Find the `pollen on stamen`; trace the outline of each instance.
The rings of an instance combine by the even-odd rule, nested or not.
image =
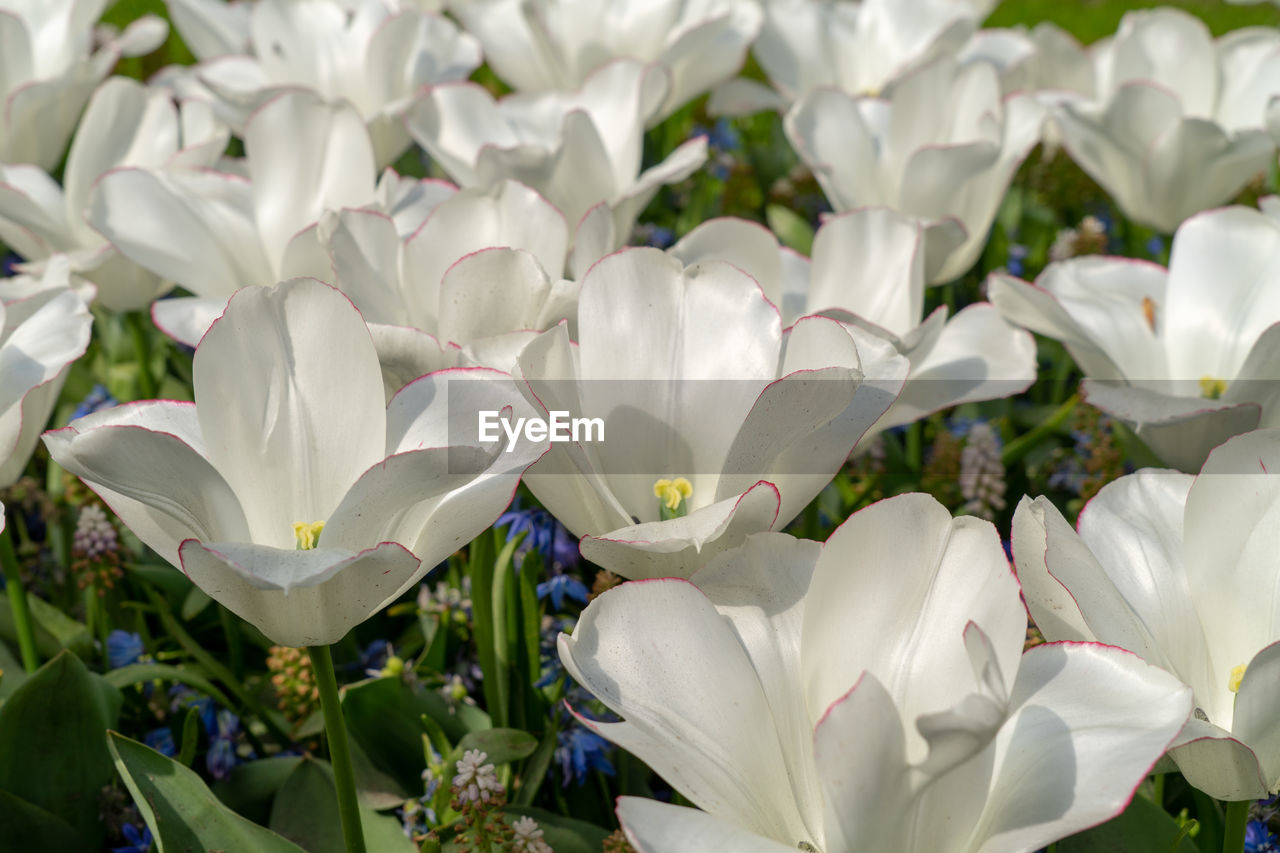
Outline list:
[[[667,510],[676,511],[684,501],[691,497],[693,489],[690,481],[682,476],[674,479],[660,479],[655,482],[653,489],[655,497],[659,498]]]
[[[1227,384],[1226,380],[1205,376],[1200,379],[1201,394],[1204,398],[1213,400],[1220,399],[1227,389]]]
[[[296,550],[311,550],[317,547],[319,537],[325,525],[323,520],[310,523],[300,522],[292,524],[296,539]]]
[[[1238,693],[1247,668],[1247,664],[1243,664],[1233,668],[1229,676],[1228,683],[1229,690],[1233,693]]]

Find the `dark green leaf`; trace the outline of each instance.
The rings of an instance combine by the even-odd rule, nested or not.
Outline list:
[[[238,853],[300,853],[301,849],[291,842],[237,814],[217,799],[195,772],[143,745],[112,731],[107,739],[117,768],[133,796],[134,800],[163,853],[203,853],[207,851],[234,851]]]
[[[454,752],[456,757],[460,757],[466,750],[479,750],[486,753],[488,762],[499,764],[514,762],[529,756],[534,752],[538,744],[537,740],[526,732],[520,730],[507,728],[496,728],[469,733],[457,743]]]
[[[233,770],[229,778],[215,783],[211,790],[224,804],[248,819],[264,825],[269,822],[272,803],[278,791],[302,760],[299,756],[265,758],[237,765]]]
[[[33,623],[37,652],[42,660],[53,658],[63,649],[68,649],[85,659],[93,653],[93,639],[86,626],[68,617],[60,610],[35,596],[29,595],[27,601]],[[0,637],[16,645],[16,638],[11,607],[6,596],[0,592]]]
[[[1057,844],[1057,853],[1175,853],[1196,853],[1197,848],[1190,839],[1185,838],[1175,847],[1181,831],[1176,821],[1162,809],[1143,796],[1135,796],[1129,807],[1118,817],[1099,826],[1063,840]]]
[[[782,244],[806,256],[810,254],[814,237],[814,230],[803,218],[788,208],[774,204],[766,207],[766,218],[769,226],[774,232]]]
[[[11,851],[38,851],[42,853],[78,853],[91,848],[91,843],[62,819],[6,791],[0,791],[0,850]]]
[[[113,780],[112,763],[103,739],[104,731],[115,722],[121,703],[120,692],[89,672],[75,655],[64,650],[28,678],[0,707],[0,790],[8,791],[57,816],[96,845],[103,835],[98,817],[100,792]]]
[[[202,674],[192,669],[155,663],[133,664],[110,671],[104,677],[108,682],[121,689],[134,685],[159,680],[184,684],[206,694],[220,704],[226,706],[233,706],[232,702],[210,681]]]
[[[308,757],[303,759],[285,781],[276,796],[271,812],[270,826],[274,831],[295,842],[311,853],[344,853],[344,843],[332,770],[329,765]],[[360,813],[363,832],[368,850],[380,853],[414,853],[414,844],[404,835],[400,822],[394,817],[380,815],[366,806],[361,806]]]

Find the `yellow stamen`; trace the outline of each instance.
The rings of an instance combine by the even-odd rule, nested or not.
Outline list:
[[[1144,317],[1150,329],[1154,333],[1156,330],[1156,303],[1149,297],[1143,297],[1141,305]]]
[[[692,494],[693,489],[690,481],[682,476],[673,480],[667,479],[660,479],[656,481],[653,488],[655,496],[662,501],[667,510],[674,512],[681,506],[682,501],[687,500]]]
[[[325,521],[317,521],[312,523],[294,523],[293,528],[297,542],[296,550],[311,550],[317,547],[319,537],[325,525]]]
[[[1228,683],[1229,690],[1233,693],[1238,692],[1247,668],[1247,664],[1243,664],[1233,668],[1229,676]]]
[[[1222,379],[1217,379],[1207,376],[1200,378],[1202,397],[1213,400],[1220,399],[1227,389],[1227,382]]]

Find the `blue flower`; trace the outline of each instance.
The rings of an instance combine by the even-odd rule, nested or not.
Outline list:
[[[579,724],[573,724],[568,729],[562,730],[557,735],[558,745],[555,751],[555,758],[559,763],[564,786],[571,780],[576,780],[578,785],[584,784],[589,773],[594,770],[598,770],[608,775],[614,775],[615,771],[606,754],[611,748],[611,744],[603,738]]]
[[[1148,240],[1146,245],[1146,249],[1149,255],[1153,258],[1161,258],[1165,249],[1165,244],[1163,239],[1159,235],[1155,235]]]
[[[210,744],[206,759],[206,766],[213,778],[221,780],[227,778],[238,761],[235,749],[235,739],[240,727],[239,718],[230,710],[223,710],[216,713],[216,732],[211,732]]]
[[[135,663],[141,656],[144,650],[144,645],[138,633],[132,633],[117,629],[110,632],[106,641],[108,661],[110,668],[117,669]]]
[[[162,727],[150,731],[145,734],[143,739],[145,744],[164,755],[172,758],[178,754],[171,730],[167,727]]]
[[[1008,246],[1008,257],[1006,268],[1011,275],[1019,277],[1023,276],[1025,269],[1024,262],[1029,252],[1028,248],[1021,244],[1013,243]]]
[[[124,846],[112,848],[112,853],[148,853],[151,847],[153,839],[150,830],[145,826],[141,829],[132,824],[124,824],[122,834],[128,843]]]
[[[15,274],[15,265],[23,261],[16,253],[8,252],[0,259],[0,277],[9,277]]]
[[[537,596],[540,600],[550,596],[553,607],[558,611],[563,610],[563,600],[566,595],[571,599],[584,605],[588,603],[589,591],[583,582],[569,574],[555,574],[546,581],[537,584],[536,591]]]
[[[184,685],[175,685],[168,694],[172,697],[171,711],[175,712],[184,707],[197,709],[202,726],[206,734],[212,735],[216,728],[216,711],[214,704],[210,698],[199,693]]]
[[[1260,821],[1251,821],[1247,824],[1244,848],[1245,853],[1280,853],[1280,839],[1268,829],[1267,825]]]
[[[76,419],[103,409],[115,407],[119,403],[111,395],[105,386],[97,383],[90,392],[80,403],[71,415],[72,421]]]

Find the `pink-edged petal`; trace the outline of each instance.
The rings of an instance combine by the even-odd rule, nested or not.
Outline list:
[[[158,328],[175,341],[193,348],[197,346],[209,328],[226,310],[227,298],[175,297],[154,302],[151,307],[151,317]]]
[[[891,696],[874,675],[867,673],[842,697],[826,710],[813,733],[812,749],[815,754],[825,802],[825,848],[832,850],[893,850],[902,832],[911,797],[903,722]]]
[[[1280,727],[1275,724],[1280,711],[1280,640],[1265,647],[1249,662],[1236,697],[1232,734],[1248,745],[1259,759],[1267,789],[1273,792],[1280,784]]]
[[[1260,406],[1254,403],[1232,404],[1223,400],[1205,399],[1188,392],[1199,387],[1198,381],[1178,380],[1145,383],[1145,387],[1135,387],[1129,384],[1086,379],[1081,386],[1083,400],[1131,426],[1139,437],[1167,464],[1185,472],[1197,472],[1212,449],[1232,437],[1256,429],[1261,415]]]
[[[1124,651],[1091,644],[1050,644],[1033,649],[1023,656],[1010,694],[1008,716],[988,749],[946,775],[925,792],[918,805],[918,849],[946,851],[974,850],[986,853],[1009,850],[1033,850],[1107,820],[1121,812],[1191,713],[1190,691],[1173,677]]]
[[[56,462],[91,485],[140,539],[176,566],[180,542],[188,538],[219,539],[248,538],[248,525],[243,509],[229,485],[202,453],[202,448],[184,440],[184,436],[200,436],[193,406],[162,402],[119,407],[81,420],[71,427],[45,434],[45,443]]]
[[[479,251],[462,259],[446,273],[440,285],[440,306],[439,329],[442,338],[460,344],[496,335],[523,330],[540,330],[553,324],[553,318],[543,316],[543,307],[548,302],[552,285],[544,269],[533,254],[523,250],[496,248]]]
[[[1258,754],[1242,741],[1220,727],[1193,716],[1170,747],[1168,754],[1189,784],[1215,798],[1230,801],[1259,799],[1268,796],[1271,785],[1264,777]]]
[[[588,727],[637,755],[693,803],[717,816],[732,820],[751,831],[773,837],[804,838],[808,833],[789,780],[774,721],[759,676],[730,623],[723,619],[708,598],[691,584],[676,580],[660,580],[626,584],[595,599],[583,614],[572,634],[559,636],[560,659],[574,679],[625,719],[623,723],[586,723]]]
[[[245,509],[254,542],[286,549],[294,544],[293,524],[326,520],[361,473],[384,458],[386,423],[382,376],[368,328],[348,299],[337,290],[314,280],[299,279],[270,288],[245,288],[232,297],[223,316],[209,329],[197,350],[194,363],[194,385],[201,425],[210,459],[234,489]]]
[[[181,566],[190,579],[211,597],[259,629],[275,644],[297,647],[335,644],[354,627],[370,617],[419,570],[420,563],[411,553],[395,543],[384,543],[358,553],[322,547],[310,550],[275,549],[264,545],[213,542],[207,545],[191,538],[181,545]]]
[[[780,499],[778,489],[765,481],[755,485],[740,496],[730,497],[696,510],[681,518],[637,524],[599,536],[585,536],[579,545],[582,555],[598,565],[629,579],[668,577],[688,577],[720,553],[741,544],[748,535],[772,530],[777,522]]]
[[[432,372],[458,366],[461,351],[455,346],[443,343],[430,334],[414,328],[370,323],[369,331],[374,343],[383,377],[385,397],[389,402],[398,391],[413,380]]]
[[[627,795],[618,799],[617,815],[629,842],[640,853],[794,853],[795,845],[771,840],[748,830],[736,821],[722,819],[698,810]]]
[[[1048,570],[1049,551],[1054,553],[1054,562],[1066,564],[1083,563],[1096,568],[1096,560],[1055,506],[1045,497],[1032,498],[1024,495],[1016,508],[1012,524],[1011,545],[1017,574],[1030,615],[1043,635],[1053,641],[1095,641],[1099,639],[1087,624],[1078,604],[1068,588]]]
[[[278,270],[285,247],[294,234],[318,219],[325,210],[360,206],[373,200],[376,174],[373,152],[362,118],[350,104],[331,105],[311,91],[291,90],[277,96],[258,109],[246,125],[245,146],[253,187],[255,217],[269,259]]]
[[[276,279],[253,218],[251,188],[242,178],[209,172],[156,173],[135,169],[123,169],[107,173],[100,179],[90,197],[87,220],[129,259],[205,298],[225,298],[240,287],[267,284]]]
[[[1018,597],[1018,586],[992,525],[970,517],[955,518],[929,495],[911,494],[888,499],[855,513],[828,540],[815,572],[806,611],[803,635],[805,695],[811,708],[826,708],[843,695],[864,671],[871,672],[889,690],[906,719],[945,710],[976,689],[970,663],[961,639],[968,623],[975,622],[992,640],[1003,673],[1014,673],[1026,628],[1025,611]],[[923,756],[926,741],[914,732],[908,734],[908,756],[914,763]],[[864,612],[859,602],[876,601],[876,608]],[[856,620],[847,617],[855,609],[862,615]],[[842,654],[833,657],[828,650],[841,648]]]
[[[710,260],[727,261],[753,277],[760,286],[767,298],[777,306],[782,305],[782,266],[781,247],[772,232],[758,223],[736,218],[725,217],[706,221],[693,229],[667,251],[687,266]]]

